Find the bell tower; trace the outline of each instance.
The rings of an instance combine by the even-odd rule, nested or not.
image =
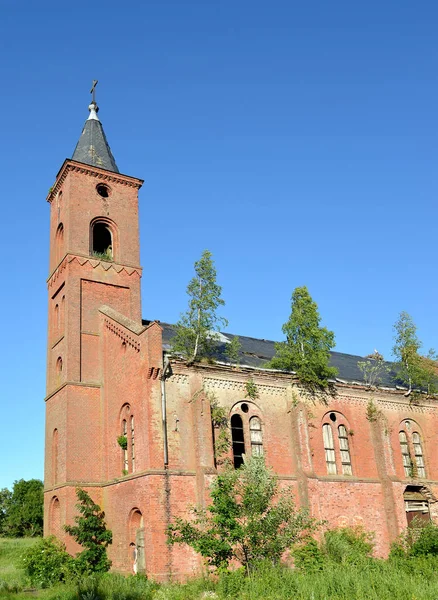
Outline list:
[[[50,490],[50,498],[72,495],[77,485],[97,485],[104,480],[104,435],[105,409],[102,390],[104,357],[101,352],[99,308],[106,305],[141,325],[138,207],[138,193],[143,181],[120,173],[113,156],[98,116],[94,81],[92,90],[93,99],[89,107],[89,115],[71,159],[65,160],[47,197],[50,207],[50,258],[48,284],[48,302],[49,306],[47,360],[45,488]],[[65,522],[66,515],[60,515],[60,523]]]

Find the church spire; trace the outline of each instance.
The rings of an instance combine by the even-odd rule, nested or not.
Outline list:
[[[119,171],[106,138],[102,125],[97,115],[99,108],[95,99],[95,89],[98,82],[94,79],[93,85],[90,91],[92,95],[92,101],[88,108],[90,112],[89,116],[85,123],[82,133],[73,154],[72,159],[76,161],[118,173]]]

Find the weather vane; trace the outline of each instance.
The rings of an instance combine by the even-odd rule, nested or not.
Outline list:
[[[90,92],[92,95],[92,103],[96,104],[95,97],[95,90],[97,83],[98,85],[98,80],[93,80],[92,88],[91,88]]]

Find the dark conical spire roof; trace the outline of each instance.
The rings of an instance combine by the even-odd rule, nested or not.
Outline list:
[[[94,100],[89,106],[90,115],[86,121],[80,138],[72,156],[73,160],[93,166],[118,173],[119,171],[107,140],[101,123],[97,116],[98,106]]]

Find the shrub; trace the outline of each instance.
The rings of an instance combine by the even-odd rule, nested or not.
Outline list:
[[[325,532],[322,550],[328,559],[339,564],[359,564],[370,557],[373,549],[373,535],[367,532],[362,527],[346,527],[330,530]]]
[[[74,569],[77,574],[87,574],[95,572],[105,572],[109,570],[112,562],[108,559],[106,551],[107,546],[112,543],[112,532],[106,529],[105,519],[105,514],[100,508],[91,498],[87,492],[78,488],[76,492],[79,502],[76,506],[80,514],[75,517],[76,526],[64,526],[65,531],[71,535],[75,540],[79,544],[85,549],[78,554],[74,560]]]
[[[312,572],[322,570],[324,566],[325,557],[319,546],[317,541],[313,539],[309,539],[306,543],[299,545],[293,550],[293,554],[295,567],[301,571],[308,572]]]
[[[72,558],[66,551],[64,545],[53,536],[42,539],[31,547],[26,550],[23,557],[24,569],[32,584],[44,588],[59,582],[65,581],[70,569]]]

